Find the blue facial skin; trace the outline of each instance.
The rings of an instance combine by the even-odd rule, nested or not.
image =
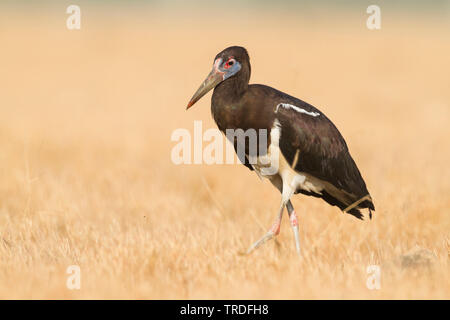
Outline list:
[[[222,80],[225,80],[237,73],[241,68],[241,64],[237,61],[235,61],[233,65],[228,69],[223,69],[225,73],[224,75],[224,79]]]

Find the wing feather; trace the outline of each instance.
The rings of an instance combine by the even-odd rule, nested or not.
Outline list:
[[[306,173],[330,184],[325,189],[322,195],[314,195],[322,198],[330,204],[338,206],[343,210],[368,194],[367,188],[359,170],[349,152],[346,142],[334,124],[322,113],[314,107],[296,98],[295,101],[289,101],[289,105],[297,107],[276,107],[276,116],[281,124],[280,148],[283,155],[289,163],[293,164],[296,171]],[[367,208],[375,210],[370,198],[348,211],[358,217],[362,216],[358,209]]]

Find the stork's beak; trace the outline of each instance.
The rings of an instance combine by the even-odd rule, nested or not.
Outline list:
[[[212,89],[224,79],[224,72],[219,71],[218,66],[217,68],[218,63],[215,63],[213,69],[195,93],[189,102],[187,106],[186,110],[188,109],[204,96],[204,95]]]

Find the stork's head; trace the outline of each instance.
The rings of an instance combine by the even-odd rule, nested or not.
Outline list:
[[[237,77],[241,78],[248,83],[250,76],[250,68],[249,57],[246,49],[238,46],[233,46],[228,48],[217,54],[214,60],[212,70],[188,103],[187,108],[188,109],[204,96],[208,92],[222,82],[233,77]]]

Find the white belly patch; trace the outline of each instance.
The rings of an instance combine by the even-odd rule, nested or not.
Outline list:
[[[306,191],[320,194],[324,188],[324,184],[319,180],[305,173],[295,171],[288,162],[284,156],[283,156],[279,147],[279,140],[281,136],[281,127],[280,122],[276,119],[270,133],[271,138],[271,142],[268,149],[267,155],[263,156],[258,156],[256,163],[252,165],[254,170],[261,179],[264,177],[270,180],[276,175],[280,176],[283,181],[283,184],[290,186],[295,191],[301,189]],[[294,161],[296,163],[301,161],[301,153],[299,150],[296,154]]]

